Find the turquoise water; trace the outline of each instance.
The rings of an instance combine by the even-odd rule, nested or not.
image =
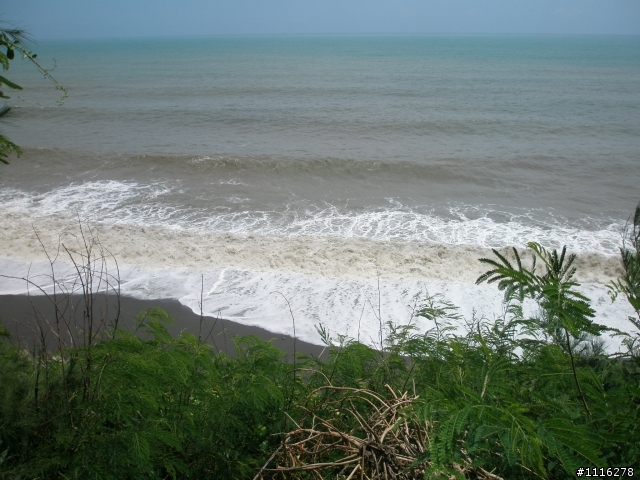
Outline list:
[[[3,131],[26,148],[26,156],[2,172],[3,201],[21,201],[33,195],[60,196],[60,209],[76,208],[88,216],[101,204],[100,221],[128,222],[241,233],[323,234],[498,246],[535,239],[557,246],[567,242],[576,250],[615,253],[619,228],[640,198],[640,37],[514,36],[269,36],[52,41],[33,46],[46,66],[56,56],[55,75],[70,93],[62,107],[55,106],[56,92],[25,62],[13,62],[9,76],[25,87]],[[42,201],[28,207],[44,213]],[[114,203],[112,187],[121,193]]]

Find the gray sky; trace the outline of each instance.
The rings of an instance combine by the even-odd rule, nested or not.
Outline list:
[[[0,15],[3,20],[27,29],[37,39],[87,37],[171,36],[181,35],[357,33],[538,33],[561,34],[625,34],[640,35],[640,0],[181,0],[0,0]]]

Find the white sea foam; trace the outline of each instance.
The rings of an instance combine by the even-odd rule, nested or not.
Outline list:
[[[412,315],[415,307],[429,295],[438,295],[458,306],[460,314],[470,320],[473,315],[493,319],[503,314],[502,295],[494,286],[467,283],[429,282],[414,280],[356,279],[317,277],[299,273],[276,271],[260,271],[231,268],[204,271],[191,268],[158,268],[152,269],[126,265],[120,267],[122,294],[142,299],[172,298],[191,308],[195,313],[200,313],[200,292],[203,291],[202,311],[205,315],[225,318],[247,325],[258,326],[276,334],[293,335],[294,329],[298,338],[319,345],[320,339],[315,327],[322,325],[334,336],[342,334],[372,345],[379,344],[379,328],[388,321],[401,326],[410,323],[423,332],[434,328],[434,323]],[[600,284],[583,284],[582,291],[592,299],[597,322],[626,331],[631,330],[626,318],[633,313],[629,305],[622,301],[611,304],[604,286]],[[5,275],[24,276],[30,268],[30,279],[50,293],[52,288],[49,263],[39,262],[29,265],[12,259],[0,258],[0,270]],[[0,278],[0,294],[42,293],[22,280]],[[56,275],[68,284],[74,281],[72,265],[63,262],[58,265]],[[620,338],[607,338],[611,352],[620,349]],[[532,303],[526,303],[526,313],[536,313]],[[291,304],[292,317],[285,299]]]
[[[207,232],[222,232],[236,235],[287,236],[330,236],[379,240],[395,240],[438,243],[450,245],[471,245],[484,248],[525,247],[527,242],[536,241],[550,248],[559,248],[565,245],[573,252],[617,255],[623,222],[599,223],[588,228],[580,228],[549,216],[551,220],[543,223],[529,212],[514,214],[500,213],[501,222],[490,217],[498,212],[486,207],[484,212],[474,209],[473,216],[459,206],[451,206],[444,215],[403,207],[398,201],[389,201],[390,208],[378,208],[362,211],[346,210],[330,205],[311,207],[291,204],[264,210],[253,208],[242,210],[240,205],[250,202],[250,198],[238,195],[227,195],[224,200],[226,207],[190,207],[172,202],[171,195],[176,192],[167,182],[151,184],[106,180],[71,184],[37,195],[10,188],[0,190],[0,199],[6,212],[37,217],[75,213],[86,221],[161,227],[167,229],[196,229]]]
[[[474,314],[492,319],[502,313],[501,294],[494,285],[475,285],[475,279],[486,269],[477,259],[492,253],[480,247],[332,237],[303,237],[236,236],[229,234],[209,234],[195,230],[170,230],[159,227],[99,224],[91,232],[119,262],[122,293],[141,299],[174,298],[196,311],[200,311],[200,291],[204,292],[202,307],[206,315],[218,315],[244,324],[260,326],[277,334],[293,334],[293,321],[283,296],[291,303],[297,337],[310,342],[320,342],[315,326],[323,324],[334,334],[344,334],[372,344],[377,343],[380,319],[402,325],[411,320],[422,331],[434,327],[423,319],[412,318],[411,307],[417,299],[439,294],[460,307],[460,313],[469,319]],[[43,254],[40,241],[53,256],[60,238],[69,249],[77,245],[77,227],[67,219],[52,217],[35,219],[5,214],[0,220],[4,228],[0,236],[5,249],[0,268],[2,275],[21,278],[28,274],[33,282],[46,289],[51,287],[50,266]],[[630,330],[625,318],[633,313],[625,302],[610,303],[604,283],[620,273],[617,258],[596,254],[583,254],[578,257],[578,280],[583,282],[582,290],[593,300],[598,322],[624,330]],[[0,293],[25,293],[27,286],[23,280],[3,277],[0,281]],[[62,255],[56,277],[72,282],[74,271]],[[611,350],[619,348],[619,339],[610,339]],[[36,239],[33,225],[40,234]]]

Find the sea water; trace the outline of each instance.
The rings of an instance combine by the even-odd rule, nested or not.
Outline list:
[[[492,256],[490,248],[525,247],[529,241],[578,253],[578,278],[592,299],[600,322],[628,330],[629,307],[619,300],[612,306],[604,284],[620,273],[617,257],[623,225],[640,198],[640,38],[595,36],[231,36],[223,37],[157,38],[43,41],[32,48],[70,94],[61,107],[57,91],[26,61],[15,60],[6,76],[24,87],[23,92],[10,91],[13,110],[3,121],[1,132],[23,147],[25,155],[0,170],[0,196],[3,250],[0,266],[6,276],[44,275],[48,268],[33,229],[53,244],[77,218],[94,229],[119,262],[123,293],[142,298],[175,298],[199,312],[201,293],[204,312],[283,333],[292,333],[291,314],[279,291],[290,301],[299,336],[317,343],[316,325],[321,323],[334,332],[374,341],[381,320],[431,327],[412,315],[412,309],[426,294],[440,294],[459,305],[463,314],[493,317],[502,313],[501,294],[494,286],[475,286],[475,280],[486,268],[477,259]],[[0,280],[0,293],[26,291],[25,282]]]

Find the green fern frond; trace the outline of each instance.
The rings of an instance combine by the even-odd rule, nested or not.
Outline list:
[[[504,297],[507,304],[512,298],[522,302],[526,296],[531,296],[537,290],[538,280],[535,274],[535,258],[531,269],[527,269],[523,267],[521,259],[517,249],[513,248],[512,250],[516,260],[517,268],[513,267],[506,257],[499,253],[496,249],[492,249],[493,253],[497,256],[500,262],[486,258],[481,258],[479,261],[494,267],[494,268],[481,275],[476,281],[476,285],[486,281],[489,284],[497,282],[499,290],[504,291]]]

